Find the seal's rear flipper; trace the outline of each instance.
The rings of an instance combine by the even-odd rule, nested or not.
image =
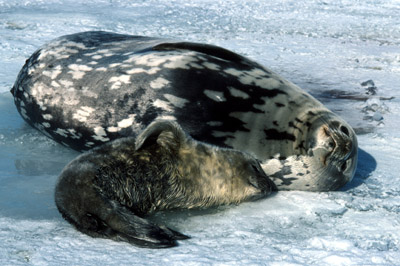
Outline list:
[[[102,196],[95,190],[78,191],[82,187],[79,187],[72,193],[67,189],[65,184],[56,187],[56,205],[63,217],[81,232],[93,237],[107,238],[119,241],[123,241],[139,247],[150,248],[165,248],[177,246],[176,240],[182,240],[190,238],[180,233],[163,226],[159,226],[147,220],[136,215],[130,210],[116,201],[107,199]]]
[[[191,238],[178,232],[163,226],[160,227],[143,218],[137,216],[121,205],[113,203],[111,208],[101,208],[101,213],[97,214],[87,213],[76,222],[71,220],[64,216],[69,221],[76,226],[77,229],[82,232],[93,237],[109,238],[118,241],[124,241],[139,247],[150,248],[167,248],[177,246],[176,240],[181,240],[188,239]]]
[[[190,239],[190,237],[181,233],[166,227],[161,226],[160,228],[166,229],[173,234],[172,239],[177,240],[183,240]]]
[[[180,233],[163,226],[158,226],[143,218],[137,216],[123,206],[117,206],[116,208],[106,215],[105,222],[109,228],[105,228],[96,232],[101,234],[105,237],[120,241],[125,241],[140,247],[155,248],[165,248],[177,246],[176,240],[181,240],[188,239],[189,237]],[[105,210],[104,210],[106,212],[110,212]]]

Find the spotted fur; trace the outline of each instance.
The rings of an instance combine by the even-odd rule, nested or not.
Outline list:
[[[263,169],[274,181],[279,189],[320,191],[336,189],[352,179],[357,163],[357,140],[354,132],[348,124],[311,96],[293,84],[255,62],[225,49],[210,45],[138,36],[121,35],[107,32],[85,32],[61,37],[43,46],[29,58],[19,75],[13,89],[16,105],[22,117],[31,125],[58,142],[77,150],[86,150],[111,140],[126,136],[135,136],[155,119],[168,119],[177,121],[187,133],[197,140],[223,147],[228,147],[251,153],[262,162]],[[332,143],[335,147],[328,147],[324,143]]]

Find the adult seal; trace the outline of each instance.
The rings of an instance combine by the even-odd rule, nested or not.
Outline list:
[[[355,172],[357,161],[357,142],[355,133],[349,125],[314,98],[293,84],[255,62],[223,48],[210,45],[147,37],[124,35],[106,32],[83,32],[58,38],[43,46],[30,57],[20,72],[12,90],[17,108],[23,118],[31,125],[58,142],[77,150],[86,150],[114,139],[130,135],[135,136],[156,119],[168,119],[177,121],[187,133],[197,140],[223,147],[228,147],[247,152],[259,159],[265,172],[275,183],[279,190],[325,191],[337,189],[351,180]]]

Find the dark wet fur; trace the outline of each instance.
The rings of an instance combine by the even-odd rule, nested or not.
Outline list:
[[[99,165],[94,165],[88,175],[82,178],[74,170],[79,171],[79,164],[87,162],[79,160],[74,164],[70,165],[62,174],[60,182],[57,187],[56,196],[57,207],[65,219],[72,224],[80,231],[93,237],[99,237],[108,238],[119,241],[125,241],[141,247],[156,248],[172,247],[177,245],[176,240],[188,239],[189,237],[165,227],[160,227],[143,218],[144,215],[150,213],[155,207],[155,200],[161,200],[163,187],[167,186],[167,179],[170,175],[162,162],[156,162],[152,161],[147,164],[137,161],[133,164],[118,160],[104,161]],[[76,185],[73,193],[75,197],[67,202],[60,192],[67,188],[72,191],[71,184],[63,184],[64,179],[88,180],[88,183]],[[149,148],[154,150],[157,146],[153,145]]]
[[[187,239],[190,237],[163,226],[159,226],[145,219],[146,215],[158,210],[202,206],[202,201],[207,202],[209,198],[196,198],[193,194],[190,187],[181,179],[181,175],[177,169],[177,151],[182,140],[187,137],[180,131],[171,133],[168,123],[146,136],[135,143],[135,139],[127,138],[114,141],[92,150],[82,155],[73,161],[63,170],[56,187],[55,198],[57,206],[63,217],[80,231],[93,237],[109,238],[118,241],[124,241],[140,247],[155,248],[163,248],[177,246],[177,240]],[[269,194],[273,186],[272,182],[267,178],[258,165],[250,165],[255,169],[252,176],[248,177],[249,186],[258,187],[260,192],[252,195],[246,200],[252,200],[264,197]],[[140,150],[135,149],[139,144]]]

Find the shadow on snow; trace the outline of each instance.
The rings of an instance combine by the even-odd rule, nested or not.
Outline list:
[[[357,187],[364,183],[366,179],[370,177],[371,173],[376,170],[377,164],[377,163],[373,156],[365,151],[359,148],[358,151],[358,163],[355,175],[352,181],[347,184],[339,190],[342,191],[347,191],[349,190]]]

